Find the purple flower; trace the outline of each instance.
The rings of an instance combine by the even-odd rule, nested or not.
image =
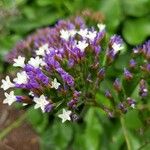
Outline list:
[[[130,71],[125,68],[124,69],[124,76],[126,80],[130,80],[134,77],[133,76]]]
[[[117,92],[120,92],[122,88],[121,89],[121,84],[119,79],[117,78],[116,78],[113,84],[114,87]]]
[[[148,91],[146,81],[143,79],[142,79],[139,84],[140,84],[139,87],[139,95],[143,98],[147,96],[148,95]]]
[[[133,59],[131,59],[129,63],[129,65],[131,68],[135,68],[136,64],[135,60]]]

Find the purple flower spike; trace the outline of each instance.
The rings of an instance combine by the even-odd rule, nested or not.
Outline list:
[[[127,111],[127,109],[124,103],[120,103],[118,106],[119,110],[121,110],[122,113],[126,113]]]
[[[147,96],[148,95],[148,91],[146,83],[146,81],[142,79],[139,84],[140,84],[139,87],[139,95],[143,98]]]
[[[51,112],[53,108],[54,107],[52,103],[50,103],[46,105],[45,108],[45,112]]]
[[[105,91],[105,95],[108,99],[112,99],[112,95],[110,91],[108,90]]]
[[[114,87],[117,92],[120,92],[122,88],[121,89],[121,84],[118,78],[117,77],[113,84]]]
[[[133,76],[130,71],[125,68],[124,69],[124,75],[126,80],[130,80],[134,77]]]
[[[98,76],[100,80],[103,80],[105,76],[105,68],[101,68],[98,73]]]
[[[135,108],[136,101],[133,99],[129,97],[127,99],[127,103],[130,107]]]
[[[131,59],[129,63],[129,67],[131,68],[135,68],[136,67],[136,63],[134,59]]]

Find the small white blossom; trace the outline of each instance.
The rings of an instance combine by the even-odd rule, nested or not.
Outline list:
[[[4,88],[2,89],[6,90],[10,88],[15,86],[14,85],[10,80],[10,77],[8,76],[7,75],[5,81],[3,78],[1,88]]]
[[[44,114],[45,110],[45,106],[50,103],[47,101],[45,96],[43,95],[39,96],[41,97],[34,97],[33,101],[36,103],[34,107],[34,109],[41,108],[41,109]]]
[[[112,47],[114,50],[115,55],[116,53],[124,48],[121,44],[116,44],[115,42],[112,46]]]
[[[9,106],[13,104],[11,103],[14,103],[17,99],[15,95],[14,96],[14,91],[11,91],[9,94],[5,92],[5,95],[6,99],[4,99],[3,103],[6,104],[10,105]]]
[[[92,32],[93,31],[89,31],[87,35],[87,38],[91,40],[92,41],[94,41],[95,37],[96,37],[97,33],[96,31]]]
[[[58,88],[60,85],[59,81],[58,83],[56,77],[53,82],[52,80],[52,84],[51,88],[53,88],[58,89]]]
[[[135,104],[131,104],[131,106],[134,110],[135,107]]]
[[[97,28],[98,27],[100,32],[104,30],[106,27],[106,25],[104,24],[97,24]]]
[[[25,57],[20,56],[19,55],[17,59],[14,59],[15,64],[14,62],[13,66],[18,67],[22,67],[22,69],[25,65]]]
[[[62,123],[63,123],[68,120],[70,121],[71,120],[70,116],[72,112],[70,111],[66,111],[68,110],[63,109],[63,113],[58,115],[58,117],[62,119]]]
[[[28,104],[27,103],[23,103],[22,106],[27,106]]]
[[[30,96],[34,96],[34,94],[31,90],[28,95]]]
[[[28,76],[24,70],[23,72],[17,73],[17,78],[13,78],[15,79],[13,81],[18,84],[27,84],[28,80]]]
[[[71,37],[76,36],[74,35],[78,32],[76,30],[72,29],[73,30],[68,30],[69,34]]]
[[[78,34],[82,36],[84,38],[86,38],[88,33],[88,30],[86,29],[80,29],[78,32]]]
[[[90,44],[86,43],[86,41],[78,41],[78,44],[75,46],[81,50],[81,52],[84,52],[85,48]]]
[[[42,63],[43,65],[43,60],[38,56],[34,58],[30,58],[30,61],[29,59],[28,64],[32,65],[33,67],[38,68]]]
[[[44,56],[46,51],[48,51],[49,50],[48,45],[49,44],[45,44],[42,46],[38,48],[40,49],[36,50],[36,55],[40,56]]]
[[[60,30],[60,36],[61,38],[66,40],[67,42],[69,39],[70,35],[68,31],[66,30]]]

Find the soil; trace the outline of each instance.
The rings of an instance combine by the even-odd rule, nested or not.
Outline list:
[[[1,142],[0,140],[0,150],[39,150],[39,138],[37,134],[36,134],[32,128],[32,126],[25,120],[22,124],[22,125],[17,128],[13,129],[8,135],[7,134]],[[0,90],[0,131],[2,131],[7,127],[9,126],[24,113],[22,110],[18,110],[5,104],[5,106],[2,102],[4,98],[3,92],[1,88]],[[1,82],[1,77],[0,80]]]

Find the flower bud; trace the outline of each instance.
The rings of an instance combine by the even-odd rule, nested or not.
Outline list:
[[[109,90],[107,90],[105,91],[105,95],[108,99],[112,99],[112,95]]]
[[[148,95],[148,91],[146,83],[147,82],[143,79],[142,79],[139,84],[140,84],[139,87],[139,95],[143,98],[147,96]]]
[[[105,76],[105,68],[101,68],[98,73],[98,76],[100,80],[103,80]]]
[[[117,92],[120,92],[121,90],[121,84],[118,78],[117,77],[113,84],[114,87]]]
[[[134,77],[133,76],[130,71],[125,68],[124,69],[124,76],[126,80],[130,80]]]
[[[129,67],[131,68],[135,68],[136,67],[136,63],[134,59],[131,59],[129,63]]]

